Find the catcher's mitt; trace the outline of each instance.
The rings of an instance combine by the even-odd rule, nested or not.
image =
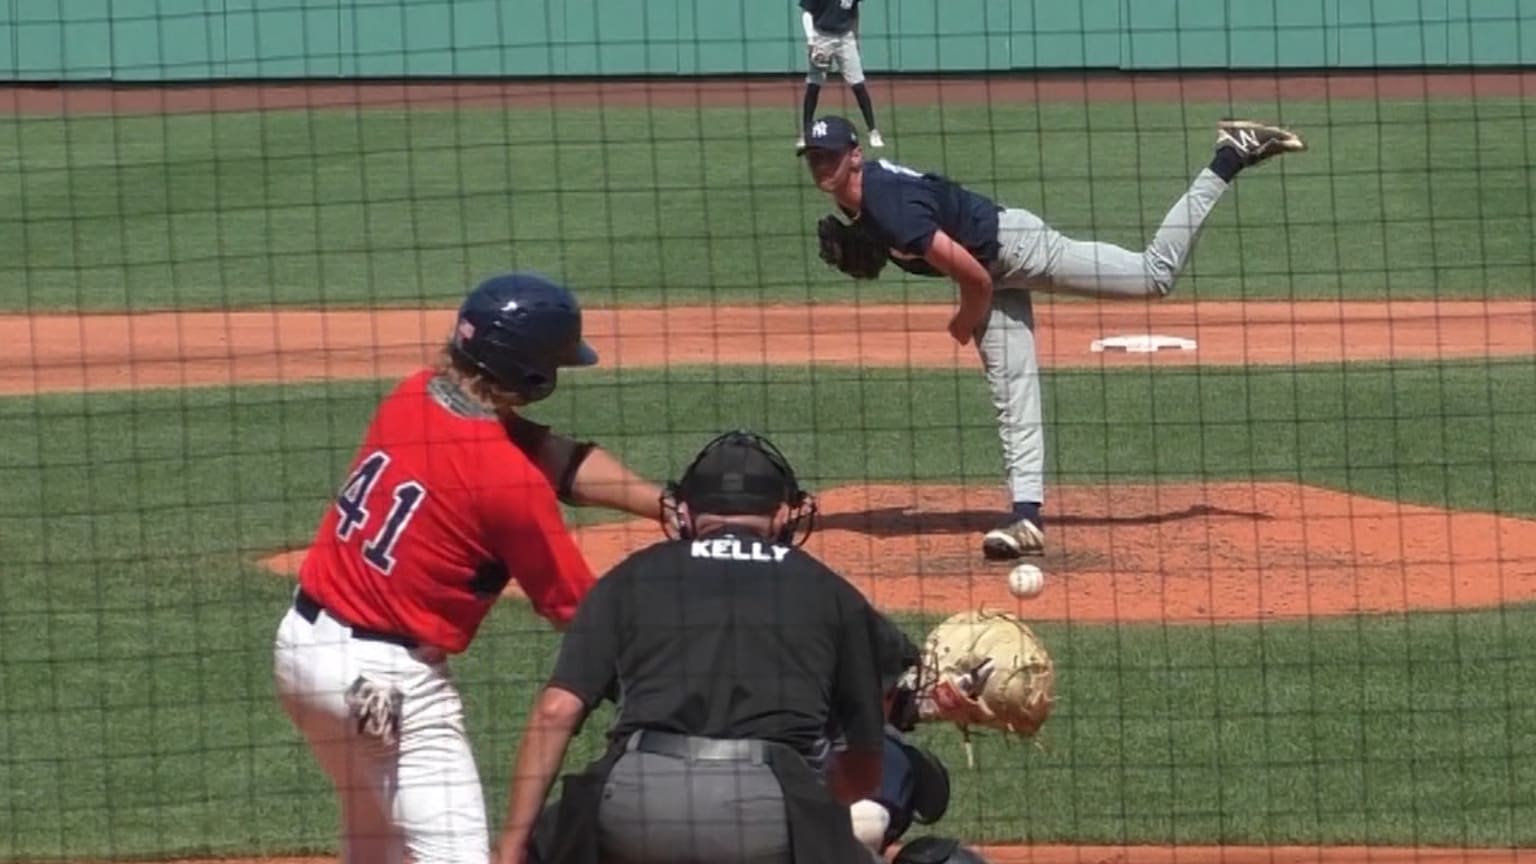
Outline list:
[[[958,613],[938,625],[927,637],[917,675],[918,711],[921,720],[953,722],[966,736],[969,762],[969,729],[973,726],[987,727],[1027,738],[1033,737],[1047,719],[1054,704],[1054,665],[1042,641],[1020,618],[1008,612],[983,610]]]
[[[834,214],[827,214],[817,222],[820,258],[829,265],[856,279],[872,280],[877,278],[888,260],[888,254],[885,246],[856,224],[850,225]]]

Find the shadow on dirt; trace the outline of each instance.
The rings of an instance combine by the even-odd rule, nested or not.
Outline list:
[[[997,510],[965,510],[943,513],[920,513],[901,507],[889,507],[862,511],[818,515],[817,530],[842,530],[877,537],[983,533],[1000,525],[1006,516]],[[1158,513],[1107,515],[1047,514],[1047,530],[1053,527],[1148,526],[1198,519],[1244,520],[1256,522],[1273,521],[1275,517],[1267,513],[1202,505],[1196,505],[1182,509]]]

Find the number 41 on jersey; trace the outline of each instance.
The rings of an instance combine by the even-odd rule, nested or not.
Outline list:
[[[390,507],[378,531],[363,544],[362,556],[365,562],[384,575],[390,575],[396,562],[392,552],[427,494],[425,488],[415,481],[403,481],[393,488]],[[340,541],[347,542],[356,531],[366,525],[371,515],[366,505],[369,495],[389,462],[389,456],[384,451],[374,451],[361,461],[342,487],[335,504],[338,514],[336,532]]]

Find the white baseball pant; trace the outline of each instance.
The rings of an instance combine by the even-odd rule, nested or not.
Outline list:
[[[465,730],[462,703],[445,660],[421,649],[414,651],[393,644],[352,638],[350,629],[322,611],[313,624],[291,608],[279,624],[274,646],[274,677],[280,701],[339,795],[342,824],[342,863],[347,864],[399,864],[407,853],[415,864],[487,864],[489,843],[481,783]],[[360,734],[344,694],[359,676],[398,689],[403,697],[398,745],[391,748]]]

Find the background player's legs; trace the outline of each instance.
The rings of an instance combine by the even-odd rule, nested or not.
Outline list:
[[[1229,185],[1208,168],[1200,171],[1187,191],[1167,213],[1148,248],[1138,253],[1109,243],[1071,239],[1050,227],[1016,215],[1004,221],[1005,250],[1009,249],[1008,225],[1016,231],[1039,231],[1038,237],[1022,241],[1027,248],[1017,258],[1018,268],[1000,280],[1000,287],[1020,287],[1111,298],[1139,298],[1164,296],[1170,292],[1196,244],[1202,224]],[[1026,211],[1006,211],[1007,216]]]
[[[842,37],[837,47],[837,55],[842,77],[850,86],[859,107],[869,133],[869,146],[877,148],[884,146],[883,138],[878,130],[871,98],[868,92],[861,58],[856,39],[851,36]]]
[[[850,85],[867,127],[870,131],[870,143],[872,147],[880,147],[884,146],[883,138],[880,134],[876,124],[873,106],[866,84],[862,82]]]
[[[806,87],[803,98],[801,125],[796,141],[796,147],[803,147],[805,143],[805,136],[814,120],[815,112],[819,103],[819,97],[822,87],[828,79],[827,72],[814,66],[809,66],[806,77]]]
[[[342,821],[342,864],[395,863],[403,861],[404,843],[391,818],[395,793],[395,770],[393,753],[382,753],[354,732],[344,694],[355,672],[351,649],[357,646],[345,630],[322,615],[313,625],[290,609],[279,626],[274,659],[274,678],[283,707],[308,743],[314,757],[330,779],[339,799]]]
[[[990,390],[1000,437],[1013,512],[1008,524],[988,534],[983,545],[986,554],[996,557],[1015,557],[1044,550],[1040,509],[1043,500],[1045,453],[1039,374],[1031,299],[1027,290],[999,290],[994,293],[991,311],[976,341]]]
[[[815,112],[819,102],[819,96],[822,84],[811,80],[808,76],[803,99],[802,114],[802,124],[797,146],[804,144],[804,136],[814,120]]]

